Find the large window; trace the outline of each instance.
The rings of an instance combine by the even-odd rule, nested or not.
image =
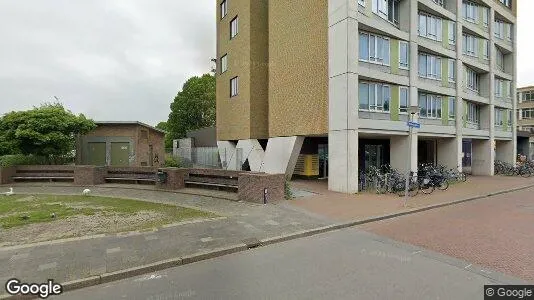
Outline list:
[[[504,66],[504,53],[496,47],[496,65],[498,69],[504,72],[505,71]]]
[[[400,101],[399,112],[402,113],[407,113],[408,111],[409,95],[408,91],[408,87],[402,87],[401,85],[400,90]]]
[[[494,36],[501,39],[504,39],[504,35],[505,29],[504,31],[505,23],[499,20],[495,20],[494,25]]]
[[[221,19],[225,17],[227,14],[227,0],[223,0],[220,5]]]
[[[489,40],[483,39],[482,42],[483,49],[482,50],[482,54],[484,59],[489,60]]]
[[[498,97],[502,97],[503,95],[503,80],[495,78],[495,96]]]
[[[389,38],[373,34],[366,33],[364,32],[360,32],[359,43],[359,60],[364,61],[386,65],[390,66],[390,42]]]
[[[455,97],[449,97],[448,102],[448,116],[450,120],[454,120],[455,119],[456,111],[456,104]]]
[[[394,24],[398,24],[399,18],[399,0],[372,0],[372,11],[379,16],[384,19]]]
[[[365,6],[365,0],[358,0],[358,4],[362,6]]]
[[[420,116],[423,118],[432,118],[436,119],[441,118],[442,101],[442,97],[438,95],[421,93],[419,96],[419,100]]]
[[[467,67],[465,67],[466,83],[466,87],[469,89],[478,93],[479,91],[479,74],[477,73],[473,70]]]
[[[534,108],[529,108],[525,109],[522,109],[522,118],[525,119],[534,119]]]
[[[399,67],[403,69],[409,69],[409,45],[408,43],[404,41],[400,41],[399,44]]]
[[[448,40],[450,45],[455,45],[456,43],[456,26],[455,22],[451,21],[448,21]]]
[[[534,101],[534,91],[526,91],[522,93],[522,101]]]
[[[419,53],[419,76],[422,77],[431,79],[440,80],[441,78],[441,58],[436,56],[424,53]]]
[[[463,34],[463,45],[462,43],[463,50],[463,54],[471,56],[477,56],[477,38],[471,35]]]
[[[499,0],[500,2],[501,3],[509,8],[513,7],[512,6],[512,0]]]
[[[455,60],[453,59],[448,59],[448,81],[453,83],[454,82],[456,81],[456,67]]]
[[[428,14],[419,11],[419,29],[418,27],[419,36],[425,37],[434,40],[438,41],[442,41],[442,19],[438,17]]]
[[[462,5],[463,14],[463,18],[468,22],[477,23],[478,18],[478,14],[477,10],[478,6],[474,3],[469,1],[464,1]]]
[[[238,95],[239,91],[239,77],[235,77],[230,80],[230,97],[234,97]]]
[[[494,121],[494,125],[496,126],[500,126],[504,125],[504,116],[505,110],[503,109],[495,108],[494,113],[495,114]]]
[[[467,110],[467,123],[479,125],[480,123],[480,106],[474,103],[470,102],[466,102]]]
[[[359,82],[359,110],[365,110],[383,112],[389,112],[389,108],[391,96],[390,86],[385,84],[370,82]]]
[[[234,38],[238,33],[238,17],[236,16],[230,23],[230,39]]]
[[[220,67],[221,71],[219,72],[223,73],[227,71],[228,67],[228,57],[226,53],[225,55],[221,57],[221,63]]]
[[[489,8],[487,7],[480,7],[482,10],[482,23],[484,27],[488,27],[489,25]]]

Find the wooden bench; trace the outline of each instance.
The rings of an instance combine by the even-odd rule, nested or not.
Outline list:
[[[188,178],[185,181],[186,186],[193,186],[211,188],[229,190],[237,193],[238,187],[238,177],[234,176],[215,174],[189,174]]]
[[[140,171],[108,171],[106,178],[105,176],[105,181],[111,183],[129,183],[127,182],[138,184],[156,184],[156,172]]]
[[[16,182],[25,181],[36,181],[59,182],[74,182],[74,171],[65,169],[66,170],[39,170],[25,169],[23,170],[17,170],[14,176],[12,176],[12,180]]]

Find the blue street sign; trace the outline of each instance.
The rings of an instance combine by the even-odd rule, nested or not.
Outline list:
[[[409,122],[407,123],[408,127],[419,128],[417,129],[421,128],[421,124],[419,123],[413,122]]]

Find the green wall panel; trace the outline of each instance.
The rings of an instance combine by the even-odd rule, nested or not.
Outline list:
[[[442,81],[442,86],[447,87],[449,86],[448,77],[448,59],[446,58],[442,58],[441,61],[441,69],[442,75],[441,73]]]
[[[443,20],[442,25],[442,43],[444,48],[448,49],[449,46],[448,41],[448,31],[449,27],[448,26],[448,22],[447,20]]]
[[[442,97],[442,124],[444,125],[448,125],[449,112],[448,108],[449,104],[448,97]]]
[[[399,40],[391,39],[390,40],[390,53],[391,61],[390,59],[391,67],[391,73],[394,74],[398,74],[399,72]]]
[[[390,113],[390,116],[391,120],[395,121],[399,121],[399,117],[400,99],[400,87],[398,86],[392,86],[391,91]]]
[[[468,113],[467,105],[467,101],[463,101],[464,114],[463,123],[463,127],[466,128],[467,126],[467,111]]]

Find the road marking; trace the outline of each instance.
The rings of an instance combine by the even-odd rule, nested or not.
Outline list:
[[[467,269],[471,267],[473,265],[471,264],[468,265],[463,269]]]
[[[51,263],[39,265],[38,270],[39,271],[40,271],[56,268],[57,266],[57,262],[53,262]]]
[[[140,278],[134,279],[134,282],[145,281],[157,279],[159,279],[163,277],[167,277],[167,275],[152,274],[150,275],[146,275]]]
[[[106,252],[107,254],[111,254],[116,253],[121,251],[120,247],[115,247],[117,248],[111,248],[106,250]]]
[[[213,241],[213,238],[211,237],[205,237],[207,238],[202,238],[201,239],[200,238],[201,242],[205,243]]]
[[[413,255],[418,254],[424,251],[421,250],[420,251],[416,251],[411,254]]]
[[[21,254],[16,254],[12,256],[11,256],[10,260],[13,261],[17,260],[22,259],[28,258],[29,254],[30,253],[19,253]]]

